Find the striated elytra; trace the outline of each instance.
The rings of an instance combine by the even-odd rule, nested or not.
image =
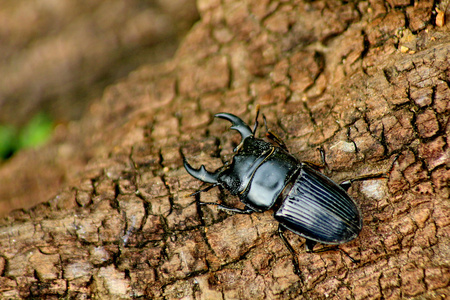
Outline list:
[[[207,171],[203,165],[198,169],[192,168],[185,159],[184,166],[188,173],[195,178],[212,185],[194,194],[204,191],[216,186],[220,186],[226,189],[233,195],[237,195],[245,205],[244,209],[226,206],[222,204],[207,202],[198,202],[203,205],[215,205],[225,210],[243,214],[273,210],[275,219],[279,222],[278,232],[282,240],[293,256],[294,270],[299,273],[297,260],[295,252],[283,234],[283,230],[287,229],[305,238],[307,252],[322,252],[328,250],[339,250],[348,256],[352,261],[357,262],[345,252],[336,246],[323,248],[316,251],[312,250],[317,243],[337,245],[356,239],[362,228],[362,219],[360,210],[354,200],[349,196],[344,188],[316,170],[309,164],[301,162],[289,153],[283,143],[278,139],[274,138],[271,143],[255,137],[257,121],[253,130],[237,116],[229,113],[219,113],[214,116],[231,122],[231,129],[237,130],[242,135],[242,141],[236,149],[232,161],[212,173]]]

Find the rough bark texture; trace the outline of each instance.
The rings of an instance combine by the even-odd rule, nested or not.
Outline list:
[[[0,156],[0,216],[16,208],[30,207],[55,195],[63,183],[70,182],[90,157],[87,146],[82,146],[87,140],[82,135],[72,133],[67,137],[64,128],[70,120],[78,119],[93,100],[100,97],[106,86],[124,77],[139,65],[165,61],[173,56],[180,41],[198,17],[195,0],[128,0],[48,1],[2,0],[0,6],[0,141],[4,124],[12,124],[19,128],[25,124],[37,113],[46,113],[59,126],[55,138],[60,147],[18,154],[10,163],[5,164]]]
[[[227,0],[229,1],[197,1],[202,19],[191,31],[173,60],[163,65],[144,67],[136,71],[126,80],[107,89],[101,101],[93,105],[88,116],[65,131],[72,138],[64,144],[56,141],[39,155],[70,149],[76,159],[84,156],[91,158],[71,183],[53,199],[30,210],[16,211],[4,219],[0,231],[0,291],[4,298],[37,297],[97,298],[232,299],[398,299],[403,298],[438,299],[450,296],[450,209],[449,197],[450,35],[447,27],[434,27],[434,1],[370,1],[364,2]],[[293,234],[286,235],[297,251],[302,273],[301,278],[294,274],[290,254],[276,234],[277,225],[270,213],[247,215],[230,215],[213,207],[198,207],[188,195],[202,186],[182,168],[182,153],[197,167],[203,162],[211,171],[230,158],[239,139],[226,122],[213,121],[213,114],[221,111],[234,113],[252,124],[255,104],[260,104],[271,128],[284,138],[292,153],[303,160],[320,162],[316,147],[323,146],[333,179],[337,181],[361,175],[385,172],[389,178],[358,182],[349,191],[361,206],[365,225],[359,238],[341,247],[362,262],[356,265],[338,252],[307,254],[303,249],[304,240]],[[224,191],[216,189],[200,195],[203,201],[221,201],[234,205],[240,205]],[[67,157],[68,169],[73,158]]]

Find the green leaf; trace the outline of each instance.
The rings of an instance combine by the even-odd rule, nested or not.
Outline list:
[[[43,113],[39,113],[33,117],[27,125],[20,131],[19,140],[19,148],[31,147],[35,147],[44,144],[50,137],[54,127],[52,119],[47,115]]]
[[[0,160],[6,159],[8,158],[17,150],[18,146],[17,135],[17,131],[14,127],[7,125],[2,125],[4,126],[0,126]]]

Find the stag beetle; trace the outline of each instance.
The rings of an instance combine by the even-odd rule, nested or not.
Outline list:
[[[297,259],[293,248],[289,243],[283,233],[285,228],[305,238],[307,252],[321,252],[329,250],[340,250],[354,262],[356,261],[341,249],[336,246],[327,247],[314,251],[314,246],[318,243],[337,245],[347,242],[356,238],[362,229],[362,220],[361,213],[356,203],[347,193],[345,187],[349,187],[348,182],[339,185],[321,173],[317,171],[308,163],[301,162],[289,153],[283,142],[268,132],[268,137],[272,136],[272,144],[254,136],[258,125],[257,116],[253,130],[243,121],[238,117],[229,113],[219,113],[214,116],[231,122],[231,129],[237,130],[242,135],[242,141],[237,147],[231,163],[223,166],[213,173],[207,171],[203,165],[198,169],[194,169],[183,157],[185,170],[195,178],[212,185],[191,195],[209,190],[217,185],[226,189],[233,195],[237,195],[245,205],[244,209],[226,206],[222,204],[207,202],[198,202],[203,205],[214,205],[225,210],[242,214],[250,214],[254,212],[262,212],[272,209],[274,213],[274,218],[279,222],[278,231],[280,237],[292,255],[295,271],[299,272]]]

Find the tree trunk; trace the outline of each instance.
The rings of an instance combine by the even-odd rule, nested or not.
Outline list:
[[[28,210],[15,211],[3,220],[0,230],[0,292],[3,298],[95,298],[220,299],[398,299],[402,298],[435,299],[449,297],[450,267],[449,139],[450,125],[450,37],[448,25],[435,27],[434,1],[371,1],[367,2],[311,1],[280,2],[255,0],[230,0],[226,1],[197,1],[202,18],[192,29],[173,60],[162,65],[142,67],[122,82],[107,89],[101,101],[93,105],[88,116],[59,135],[68,134],[74,157],[66,157],[67,169],[82,156],[90,161],[67,176],[72,180],[54,199]],[[302,160],[321,163],[317,147],[323,147],[331,178],[337,181],[381,172],[385,177],[354,183],[349,192],[360,205],[365,225],[358,238],[340,247],[362,262],[355,264],[339,252],[305,253],[303,239],[291,233],[285,233],[298,254],[301,276],[294,274],[291,255],[276,234],[277,223],[270,212],[248,215],[231,215],[214,207],[199,207],[189,194],[205,186],[186,173],[182,165],[182,154],[196,167],[204,164],[211,171],[230,159],[239,139],[226,122],[212,120],[216,112],[231,112],[252,125],[258,104],[271,129],[284,139],[291,153]],[[224,190],[213,189],[199,195],[202,201],[241,205]],[[68,145],[56,140],[41,153],[58,153]]]

